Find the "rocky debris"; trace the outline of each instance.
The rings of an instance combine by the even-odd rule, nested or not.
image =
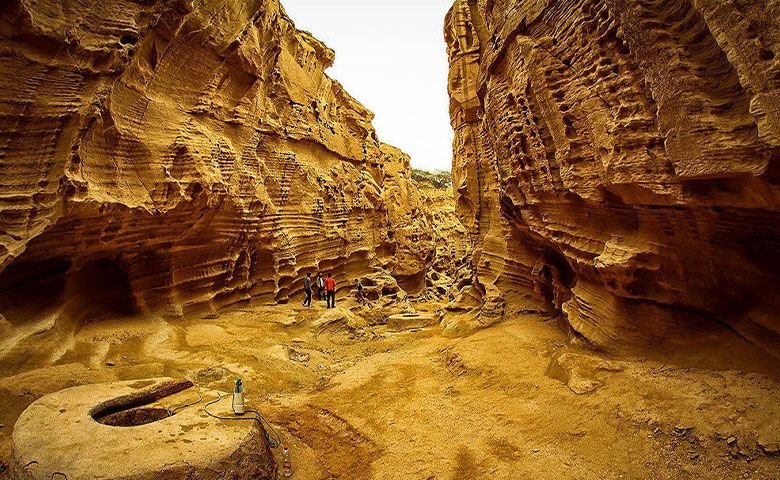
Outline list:
[[[191,383],[160,378],[149,380],[90,385],[66,389],[43,397],[31,404],[20,416],[13,431],[13,457],[10,470],[12,480],[52,479],[58,474],[68,478],[141,479],[157,478],[176,479],[199,478],[216,480],[228,471],[237,479],[275,479],[275,463],[262,427],[255,421],[221,421],[207,416],[201,405],[177,409],[173,415],[167,406],[186,403]],[[229,415],[229,400],[211,407],[216,415]],[[207,402],[218,397],[215,391],[203,391]],[[51,425],[57,425],[57,435],[51,435]],[[91,452],[86,457],[73,452]]]
[[[288,358],[293,361],[303,363],[308,363],[311,357],[310,353],[303,352],[293,348],[288,347],[287,352]]]
[[[439,350],[440,357],[449,373],[454,377],[461,377],[467,375],[468,370],[461,357],[457,352],[453,351],[452,346]]]
[[[553,356],[550,362],[546,373],[549,377],[558,379],[568,386],[571,391],[579,395],[590,393],[603,386],[603,382],[596,378],[598,372],[622,372],[622,367],[614,363],[595,356],[564,351]]]
[[[412,181],[408,155],[378,141],[370,112],[324,73],[334,61],[334,52],[307,33],[297,30],[277,0],[252,0],[244,2],[199,2],[108,0],[63,8],[60,1],[10,1],[0,12],[0,48],[7,53],[0,64],[0,112],[4,120],[0,156],[0,358],[18,344],[15,354],[32,355],[24,346],[44,340],[31,337],[43,328],[53,343],[70,335],[77,324],[148,312],[176,316],[201,309],[212,319],[217,309],[244,301],[283,302],[301,294],[305,271],[332,272],[341,286],[379,266],[396,276],[403,288],[422,289],[435,246],[423,198]]]
[[[450,61],[449,89],[454,142],[453,185],[458,213],[475,242],[472,285],[464,285],[461,297],[469,310],[489,316],[509,315],[521,309],[562,313],[578,336],[604,349],[644,344],[682,335],[687,326],[696,331],[717,327],[713,317],[772,354],[780,357],[780,322],[776,314],[780,301],[780,216],[777,167],[780,142],[780,64],[773,53],[780,51],[780,4],[776,0],[732,2],[671,0],[652,4],[635,0],[528,2],[456,0],[446,20],[445,32]]]
[[[758,441],[758,446],[763,453],[769,456],[780,456],[780,443],[774,442],[771,443],[761,440]]]
[[[672,430],[672,435],[678,437],[682,437],[680,438],[687,437],[694,430],[694,426],[682,425],[675,425]]]

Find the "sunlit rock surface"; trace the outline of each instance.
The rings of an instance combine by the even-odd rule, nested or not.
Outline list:
[[[187,1],[151,1],[112,0],[82,3],[15,0],[0,6],[0,314],[0,330],[11,344],[68,319],[79,322],[143,312],[177,315],[196,309],[212,310],[246,300],[284,302],[301,291],[305,271],[332,271],[342,287],[361,274],[385,268],[411,289],[421,288],[435,248],[427,218],[418,215],[421,201],[409,178],[409,159],[403,152],[378,142],[371,113],[324,73],[334,60],[334,52],[307,33],[297,30],[277,0]],[[41,320],[30,328],[15,328],[28,319]]]
[[[780,273],[780,216],[778,212],[778,164],[780,153],[780,66],[776,57],[780,44],[780,1],[560,1],[457,0],[449,14],[445,26],[450,62],[451,119],[455,134],[453,175],[458,211],[478,246],[473,257],[474,285],[463,290],[461,303],[481,312],[481,324],[521,310],[562,311],[576,334],[601,347],[650,342],[714,322],[724,323],[774,355],[780,355]]]
[[[199,393],[191,383],[167,378],[108,383],[70,388],[42,397],[27,408],[16,423],[13,436],[13,456],[10,479],[21,480],[61,478],[148,479],[222,479],[227,471],[236,479],[255,480],[276,478],[276,467],[263,427],[249,415],[240,421],[216,421],[208,416],[201,403],[196,403]],[[230,395],[207,390],[199,392],[208,401],[226,399],[211,406],[210,414],[232,417]]]
[[[427,217],[432,230],[435,247],[433,257],[426,272],[426,288],[424,293],[417,298],[433,300],[454,300],[456,295],[463,287],[472,281],[470,268],[472,247],[471,239],[466,229],[460,221],[454,206],[451,177],[449,172],[432,172],[413,170],[413,178],[421,194],[423,204],[422,211]]]

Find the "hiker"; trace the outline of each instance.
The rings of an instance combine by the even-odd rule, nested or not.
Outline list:
[[[318,300],[325,300],[324,288],[325,284],[324,279],[321,272],[318,272],[317,278],[316,279],[316,283],[318,295]]]
[[[326,296],[326,300],[327,308],[335,308],[335,302],[336,282],[329,272],[325,281]]]
[[[312,282],[311,273],[307,273],[307,274],[304,280],[304,291],[306,296],[303,302],[303,306],[311,307],[312,295]]]
[[[363,285],[359,277],[355,280],[356,298],[359,304],[360,303],[364,303],[365,297],[364,299],[363,292]]]

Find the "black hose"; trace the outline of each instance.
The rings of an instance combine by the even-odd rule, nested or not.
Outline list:
[[[208,403],[204,407],[204,412],[210,417],[221,420],[234,421],[257,421],[264,431],[270,447],[275,449],[281,445],[281,440],[279,435],[267,420],[257,410],[246,410],[246,412],[255,414],[257,416],[245,417],[236,416],[232,417],[227,417],[214,414],[208,411],[208,407],[215,404],[219,403],[222,399],[228,395],[223,396],[221,392],[218,392],[218,398]],[[273,438],[265,428],[265,424],[274,433]]]
[[[169,416],[173,416],[177,411],[198,404],[203,401],[204,398],[201,389],[197,386],[195,386],[199,395],[199,399],[191,403],[174,406],[174,405],[169,406],[166,410],[168,411]]]

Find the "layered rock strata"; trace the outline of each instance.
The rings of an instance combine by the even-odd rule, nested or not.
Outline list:
[[[658,2],[574,0],[553,2],[494,0],[457,0],[449,14],[445,26],[450,62],[451,119],[455,134],[453,173],[458,211],[477,246],[473,259],[475,284],[463,292],[462,303],[480,310],[482,324],[520,310],[560,311],[578,336],[606,348],[678,335],[685,327],[724,324],[776,356],[780,354],[780,263],[780,222],[778,195],[780,144],[780,34],[780,1],[663,0]]]
[[[458,217],[454,204],[450,172],[430,172],[414,170],[413,179],[417,185],[422,196],[423,211],[431,227],[435,247],[432,258],[429,262],[425,277],[425,291],[417,297],[431,300],[454,300],[456,294],[471,282],[470,268],[472,247],[470,236]]]
[[[157,310],[172,315],[199,308],[212,309],[251,299],[282,303],[301,290],[301,279],[306,271],[332,271],[343,286],[361,273],[384,267],[412,288],[421,285],[434,247],[427,221],[415,221],[416,199],[408,173],[408,156],[380,142],[371,124],[373,115],[324,72],[334,61],[334,52],[308,33],[297,30],[277,0],[135,1],[68,2],[13,0],[0,7],[0,311],[0,329],[6,338],[23,335],[13,329],[28,318],[44,319],[36,332],[64,318],[79,321]]]

